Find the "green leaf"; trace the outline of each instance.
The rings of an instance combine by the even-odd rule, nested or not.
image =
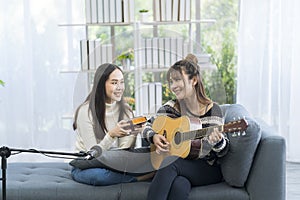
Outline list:
[[[4,86],[5,85],[5,81],[4,83],[1,79],[0,81],[0,85]]]

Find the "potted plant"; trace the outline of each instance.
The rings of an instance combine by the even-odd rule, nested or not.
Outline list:
[[[133,49],[129,48],[131,49],[128,49],[128,50],[121,53],[117,58],[117,60],[121,62],[122,65],[124,70],[129,69],[130,69],[131,63],[133,61],[134,57],[134,53]]]
[[[145,9],[140,9],[142,10],[139,10],[140,17],[140,21],[143,22],[147,22],[148,20],[149,12],[148,14],[149,10]]]

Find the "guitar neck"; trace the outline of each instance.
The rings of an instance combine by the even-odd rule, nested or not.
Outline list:
[[[183,141],[187,140],[200,139],[211,134],[214,130],[216,128],[221,132],[223,132],[224,125],[218,125],[214,126],[211,126],[206,128],[194,130],[192,131],[180,133],[182,134],[182,139]]]

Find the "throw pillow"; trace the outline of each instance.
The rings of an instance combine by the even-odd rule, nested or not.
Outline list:
[[[229,185],[237,187],[243,187],[246,181],[252,164],[256,149],[260,140],[261,136],[260,127],[256,121],[252,119],[249,113],[242,105],[236,104],[230,105],[221,105],[221,109],[222,109],[225,120],[225,124],[231,121],[235,121],[239,118],[245,118],[248,124],[248,126],[245,132],[238,135],[233,134],[235,133],[229,133],[228,135],[230,146],[228,153],[220,159],[221,169],[224,179]]]
[[[104,168],[123,173],[124,172],[135,175],[144,174],[150,172],[154,170],[150,161],[150,148],[139,148],[137,149],[132,149],[128,150],[118,149],[104,151],[103,149],[101,156],[88,160],[82,159],[80,158],[72,160],[69,164],[74,167],[84,170],[84,169],[95,168]]]

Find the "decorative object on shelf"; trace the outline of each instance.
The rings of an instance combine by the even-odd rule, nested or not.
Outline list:
[[[132,110],[135,110],[135,99],[132,97],[124,97],[125,102],[126,102],[131,106]]]
[[[134,59],[134,50],[131,48],[129,49],[128,50],[123,52],[117,57],[117,61],[120,61],[122,65],[124,70],[126,70],[130,69],[131,63]]]
[[[149,21],[149,12],[148,11],[150,10],[145,9],[141,9],[140,11],[139,9],[140,20],[141,22],[145,22]]]

